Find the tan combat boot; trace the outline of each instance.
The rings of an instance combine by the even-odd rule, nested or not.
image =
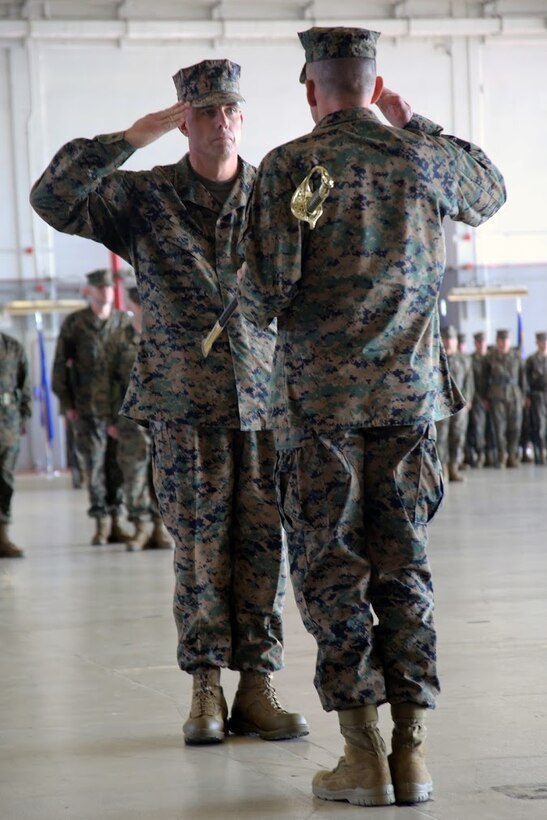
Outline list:
[[[269,674],[251,671],[241,671],[239,684],[232,707],[229,728],[232,733],[239,735],[256,735],[266,740],[277,740],[294,738],[304,736],[309,733],[309,728],[305,718],[301,714],[288,712],[283,709],[278,700]]]
[[[507,459],[507,454],[505,451],[499,450],[501,451],[498,451],[497,461],[495,465],[498,469],[502,469],[505,468]]]
[[[121,524],[119,515],[113,513],[110,531],[108,538],[108,543],[126,543],[132,538],[132,534],[127,530],[124,529]]]
[[[143,549],[173,549],[173,542],[166,528],[161,519],[154,519],[153,526],[153,530],[145,545],[144,544]]]
[[[7,533],[7,524],[3,523],[0,523],[0,558],[17,558],[24,557],[23,551],[10,540]]]
[[[507,468],[519,468],[520,464],[517,454],[512,452],[508,455],[506,463]]]
[[[138,550],[145,549],[149,538],[148,531],[145,522],[138,520],[135,524],[135,532],[126,543],[126,551],[130,552]]]
[[[193,691],[191,708],[189,717],[183,725],[183,731],[185,743],[190,745],[222,742],[228,733],[227,720],[227,706],[220,683],[220,669],[212,668],[205,672],[193,674]]]
[[[456,463],[450,463],[448,469],[448,477],[450,482],[462,482],[465,480],[459,471],[459,465]]]
[[[395,798],[387,757],[385,745],[377,727],[378,713],[375,704],[338,711],[341,731],[346,741],[344,749],[345,753],[334,770],[322,770],[315,775],[312,782],[312,791],[316,797],[327,800],[346,801],[354,805],[369,806],[393,805]]]
[[[104,545],[108,543],[110,528],[110,523],[108,517],[95,518],[96,525],[96,529],[90,544],[95,546]]]
[[[391,711],[394,722],[394,726],[392,738],[392,753],[389,757],[389,762],[397,803],[417,803],[429,800],[433,787],[431,777],[426,767],[424,756],[424,743],[426,735],[425,719],[426,709],[412,703],[392,704]]]

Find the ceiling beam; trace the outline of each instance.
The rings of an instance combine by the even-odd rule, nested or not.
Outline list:
[[[230,41],[292,41],[302,26],[303,20],[267,20],[261,19],[184,21],[180,20],[120,20],[0,20],[0,40],[7,41],[33,39],[44,41],[124,40],[129,41],[190,41],[207,40]],[[337,20],[337,24],[352,27],[370,26],[381,31],[384,37],[404,38],[473,37],[510,38],[519,37],[545,37],[547,33],[547,17],[509,17],[501,16],[493,18],[415,18],[359,19]],[[332,20],[314,20],[316,26],[332,26]]]

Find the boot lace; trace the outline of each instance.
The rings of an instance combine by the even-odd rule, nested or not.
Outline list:
[[[275,690],[271,682],[269,677],[265,676],[263,680],[263,685],[262,689],[265,696],[268,704],[272,709],[274,711],[278,713],[286,713],[279,701]]]
[[[219,710],[219,703],[218,694],[215,688],[203,683],[194,691],[193,708],[194,716],[204,715],[211,716],[216,715]]]

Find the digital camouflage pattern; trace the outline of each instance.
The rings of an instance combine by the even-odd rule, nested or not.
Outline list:
[[[411,702],[433,708],[440,687],[436,674],[436,639],[433,623],[433,595],[430,569],[426,556],[427,526],[444,496],[441,469],[435,446],[435,425],[426,426],[336,430],[329,432],[293,431],[278,434],[280,447],[276,469],[278,502],[288,540],[292,579],[298,605],[307,629],[317,639],[318,651],[315,682],[324,710],[338,710],[364,704]],[[373,609],[380,622],[373,629]]]
[[[179,101],[189,102],[195,107],[202,107],[241,102],[245,100],[239,92],[240,65],[227,60],[204,60],[197,64],[179,70],[173,77]]]
[[[410,702],[433,708],[438,691],[431,577],[426,556],[427,526],[443,497],[443,480],[435,443],[435,422],[460,410],[465,402],[451,376],[439,335],[438,295],[445,264],[442,218],[446,215],[476,226],[496,212],[506,199],[502,177],[480,149],[441,133],[441,127],[415,114],[405,129],[383,126],[371,110],[356,108],[326,115],[308,135],[273,150],[260,164],[252,197],[246,250],[247,270],[240,287],[240,309],[261,327],[277,317],[278,329],[272,381],[270,419],[279,449],[275,480],[287,538],[293,583],[304,625],[318,640],[316,683],[324,708],[340,710],[365,703]],[[290,199],[303,178],[319,163],[335,181],[315,230],[291,216]],[[380,621],[373,629],[372,608]],[[298,446],[300,436],[311,445]]]
[[[79,455],[83,462],[86,475],[89,501],[88,515],[93,518],[102,518],[110,515],[121,516],[124,501],[123,490],[123,476],[117,459],[117,442],[106,433],[109,422],[108,417],[81,415],[71,423]]]
[[[255,169],[241,159],[241,171],[228,198],[222,207],[193,175],[186,155],[179,163],[136,172],[116,170],[135,151],[118,133],[91,139],[74,139],[58,152],[31,192],[31,205],[56,230],[97,240],[126,260],[135,271],[144,312],[144,322],[140,349],[122,412],[137,421],[174,420],[190,425],[219,426],[245,430],[264,429],[275,329],[258,330],[237,311],[207,359],[203,358],[200,344],[236,292],[235,273],[243,260],[238,250]]]
[[[514,350],[504,353],[494,348],[487,354],[485,365],[485,376],[487,396],[490,408],[498,453],[498,463],[503,464],[506,457],[517,460],[519,441],[521,432],[523,411],[523,396],[525,392],[523,363],[519,352]]]
[[[62,323],[56,346],[52,374],[52,388],[59,400],[62,414],[69,409],[76,409],[81,416],[109,418],[111,413],[111,398],[105,363],[105,351],[113,335],[122,328],[130,326],[130,320],[126,313],[113,309],[109,319],[101,319],[88,307],[68,315]]]
[[[106,431],[110,418],[112,402],[106,367],[106,349],[114,334],[122,328],[130,326],[130,320],[126,313],[114,309],[108,319],[99,319],[89,307],[69,314],[63,321],[57,341],[52,372],[52,390],[58,396],[62,413],[74,408],[80,417],[71,423],[78,453],[85,466],[90,504],[88,513],[91,517],[100,518],[112,514],[119,514],[123,505],[122,476],[117,460],[117,443],[109,438]]]
[[[31,396],[28,371],[28,360],[23,347],[16,339],[0,331],[0,524],[7,524],[11,522],[11,505],[14,488],[14,473],[20,447],[21,427],[31,415]]]
[[[489,413],[484,403],[487,398],[486,371],[485,367],[486,361],[486,355],[474,351],[471,355],[471,363],[473,374],[474,389],[471,407],[469,413],[468,436],[469,459],[472,464],[477,457],[482,463],[487,445],[487,429],[490,422]]]
[[[279,669],[283,662],[281,614],[286,584],[279,516],[276,506],[273,480],[274,450],[271,432],[243,432],[227,429],[198,429],[183,425],[151,422],[154,453],[155,480],[162,519],[176,540],[174,613],[179,635],[178,650],[179,667],[191,673],[213,666],[268,673]]]
[[[86,274],[86,279],[88,284],[96,287],[107,286],[114,286],[114,279],[112,271],[105,269],[97,269]]]
[[[463,462],[465,444],[469,415],[468,406],[466,406],[456,414],[437,422],[437,448],[439,456],[443,465],[448,466],[448,464],[459,465]],[[447,355],[450,374],[458,388],[467,402],[471,403],[474,392],[474,379],[470,356],[457,352]]]
[[[542,351],[537,351],[526,359],[525,368],[527,396],[530,402],[530,411],[531,433],[536,464],[545,464],[547,453],[547,357]]]
[[[379,32],[363,29],[337,27],[335,31],[331,28],[314,27],[298,34],[300,41],[305,51],[306,64],[327,59],[338,58],[359,57],[371,59],[375,59],[376,53],[376,43],[380,35]],[[300,76],[300,82],[304,84],[306,77],[306,66],[305,64]]]
[[[255,169],[241,159],[239,175],[224,203],[220,204],[192,173],[187,154],[179,163],[134,173],[117,170],[135,150],[117,133],[89,140],[76,139],[60,150],[33,189],[30,200],[39,214],[56,229],[97,240],[126,260],[135,270],[144,315],[141,342],[122,412],[134,420],[150,424],[153,437],[154,480],[163,519],[175,541],[176,598],[175,613],[180,639],[178,650],[180,667],[191,671],[217,663],[268,671],[281,665],[281,603],[285,580],[280,525],[273,498],[272,478],[274,451],[272,434],[254,435],[265,427],[275,328],[260,330],[236,311],[206,360],[201,353],[201,342],[236,293],[236,272],[242,261],[239,248]],[[216,490],[225,494],[223,519],[217,520]],[[203,449],[211,454],[201,460]],[[194,504],[198,490],[200,505]]]
[[[136,358],[140,341],[140,335],[131,324],[121,328],[112,337],[106,349],[106,365],[110,387],[109,391],[111,399],[111,423],[116,426],[118,431],[117,448],[117,459],[123,475],[123,486],[128,519],[134,523],[151,517],[155,520],[159,519],[158,506],[152,479],[151,452],[151,440],[149,432],[143,427],[130,419],[118,415],[128,386],[132,368]]]
[[[329,114],[308,135],[273,150],[260,164],[253,193],[246,256],[249,270],[242,283],[240,305],[243,314],[264,328],[277,315],[278,327],[269,422],[275,427],[387,426],[434,422],[460,410],[464,403],[449,374],[446,358],[439,339],[438,297],[445,266],[443,215],[477,226],[494,214],[506,199],[502,175],[479,148],[441,133],[441,127],[415,114],[404,130],[383,125],[371,110],[359,108]],[[324,165],[335,182],[315,230],[292,216],[289,202],[297,186],[316,164]]]

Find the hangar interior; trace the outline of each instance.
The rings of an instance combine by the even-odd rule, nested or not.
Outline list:
[[[283,700],[307,714],[312,730],[308,739],[270,744],[249,738],[232,740],[216,748],[188,750],[183,745],[179,726],[188,708],[189,688],[176,668],[171,607],[172,570],[168,555],[128,555],[114,547],[98,554],[89,546],[84,493],[69,486],[64,421],[54,400],[56,436],[47,442],[37,392],[41,377],[37,322],[43,327],[49,364],[63,317],[79,302],[86,271],[120,265],[103,246],[52,231],[29,207],[29,190],[57,149],[72,138],[123,130],[141,116],[175,102],[172,76],[180,67],[211,58],[228,57],[242,66],[241,88],[245,99],[242,156],[255,165],[272,147],[309,131],[313,124],[298,77],[304,57],[296,33],[312,26],[348,25],[379,30],[378,71],[417,111],[443,125],[445,131],[480,145],[505,174],[507,204],[481,228],[445,223],[447,268],[440,307],[444,319],[468,337],[483,329],[491,344],[499,327],[521,334],[523,354],[533,353],[535,332],[547,330],[547,225],[544,195],[547,184],[547,107],[542,89],[547,72],[547,0],[257,0],[253,2],[148,0],[0,0],[0,171],[3,213],[0,222],[0,329],[23,342],[31,367],[34,413],[19,456],[14,531],[28,553],[25,562],[0,566],[0,672],[0,802],[5,820],[32,818],[180,820],[374,817],[443,820],[512,820],[545,818],[547,792],[545,734],[545,535],[546,468],[527,463],[515,472],[469,471],[464,485],[448,488],[443,511],[431,528],[431,557],[436,585],[444,695],[431,721],[429,750],[436,787],[434,802],[409,808],[364,809],[312,800],[308,782],[318,765],[333,766],[341,749],[335,718],[322,712],[313,687],[314,644],[303,628],[291,595],[286,606],[286,670],[276,679]],[[177,160],[187,149],[185,137],[174,132],[135,153],[124,167],[135,170]],[[226,692],[233,695],[234,679],[227,675]]]

